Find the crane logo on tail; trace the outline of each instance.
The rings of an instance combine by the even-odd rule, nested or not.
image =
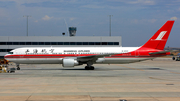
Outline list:
[[[163,36],[165,35],[167,31],[162,31],[159,35],[155,40],[162,40]]]

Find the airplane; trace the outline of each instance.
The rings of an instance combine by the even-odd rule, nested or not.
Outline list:
[[[4,56],[6,60],[16,63],[17,69],[18,70],[20,70],[19,64],[62,64],[63,67],[72,67],[87,64],[85,67],[86,70],[94,70],[94,66],[91,65],[96,64],[124,64],[138,62],[146,60],[154,59],[154,58],[163,56],[170,55],[170,51],[164,51],[164,48],[168,39],[171,30],[175,21],[173,20],[168,20],[148,41],[143,45],[139,47],[27,47],[14,49]]]

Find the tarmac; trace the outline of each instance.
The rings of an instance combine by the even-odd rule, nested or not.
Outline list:
[[[20,65],[21,70],[18,70],[13,73],[0,73],[0,101],[180,101],[180,61],[174,61],[170,58],[157,58],[157,59],[140,62],[136,63],[126,64],[102,64],[94,64],[95,70],[85,70],[83,66],[78,66],[74,68],[62,68],[62,65],[58,64],[50,64],[46,65],[44,64],[28,65],[26,64]],[[8,67],[15,67],[15,65],[13,64]]]

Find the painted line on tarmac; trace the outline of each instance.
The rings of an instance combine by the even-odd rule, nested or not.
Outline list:
[[[180,74],[180,73],[176,72],[169,72],[175,74]]]

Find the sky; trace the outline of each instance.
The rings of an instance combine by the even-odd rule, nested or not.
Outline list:
[[[62,36],[62,32],[65,32],[67,36],[67,31],[66,22],[68,27],[77,27],[77,31],[76,36],[109,36],[109,15],[112,15],[111,20],[111,36],[122,36],[122,46],[127,47],[134,47],[143,45],[147,41],[167,20],[174,19],[175,22],[166,46],[173,47],[180,47],[180,11],[180,0],[0,0],[0,36],[26,36],[27,30],[27,18],[22,16],[30,16],[28,19],[28,32],[29,36]]]

